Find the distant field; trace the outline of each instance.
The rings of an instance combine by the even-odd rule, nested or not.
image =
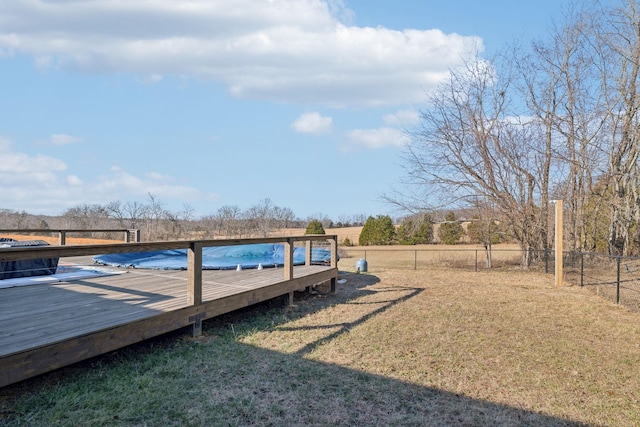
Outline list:
[[[354,245],[358,243],[360,232],[361,234],[362,227],[360,226],[358,227],[330,228],[325,229],[325,233],[328,235],[336,235],[338,239],[338,244],[342,244],[347,237]],[[277,236],[293,236],[304,235],[306,229],[300,228],[284,228],[273,232],[272,235]]]
[[[341,247],[339,251],[340,257],[339,268],[348,271],[354,271],[357,259],[366,259],[370,271],[376,272],[391,268],[414,269],[420,269],[436,265],[455,268],[486,269],[485,250],[477,245],[438,245],[423,245],[407,246],[403,245],[385,246],[371,246]],[[492,247],[492,264],[493,268],[508,266],[518,267],[521,263],[521,252],[516,244],[502,244]]]

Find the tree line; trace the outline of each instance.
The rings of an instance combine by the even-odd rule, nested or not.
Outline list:
[[[553,200],[564,199],[566,250],[593,251],[624,255],[640,255],[640,169],[637,161],[640,150],[640,98],[638,91],[640,71],[640,6],[636,0],[602,1],[595,0],[565,9],[563,18],[551,28],[549,37],[524,46],[516,46],[490,60],[480,57],[452,70],[447,81],[429,96],[418,127],[411,132],[411,141],[403,156],[407,172],[403,188],[385,196],[388,201],[411,211],[442,205],[471,208],[486,222],[497,221],[506,225],[510,233],[523,249],[523,264],[529,264],[531,254],[553,246]]]
[[[151,193],[145,201],[116,201],[103,204],[79,204],[64,211],[61,215],[55,216],[34,215],[26,212],[0,208],[0,229],[140,229],[142,241],[200,238],[203,239],[224,237],[229,238],[268,237],[272,231],[284,228],[305,228],[310,221],[316,221],[325,228],[360,226],[364,224],[367,215],[343,215],[335,222],[326,215],[320,214],[310,218],[303,219],[296,216],[292,209],[275,205],[270,199],[263,199],[246,209],[233,205],[223,206],[212,214],[196,217],[192,208],[186,205],[179,211],[169,210],[163,201]],[[86,233],[85,237],[113,237],[108,235],[100,236],[93,233]]]
[[[432,214],[422,213],[411,215],[404,218],[397,227],[388,215],[369,216],[366,221],[359,236],[358,244],[362,246],[377,245],[409,245],[430,244],[436,242],[436,223],[437,225],[437,242],[450,245],[459,244],[465,234],[469,243],[480,244],[488,249],[494,244],[510,241],[511,237],[503,225],[495,221],[485,221],[477,216],[465,221],[467,225],[466,231],[454,211],[445,213],[443,220],[436,222]]]

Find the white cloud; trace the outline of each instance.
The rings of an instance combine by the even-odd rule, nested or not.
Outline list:
[[[79,186],[83,185],[83,183],[81,179],[74,175],[69,175],[66,180],[69,185],[72,186]]]
[[[331,131],[332,121],[332,117],[322,116],[316,112],[301,115],[291,126],[295,131],[302,133],[317,134],[315,135],[326,133]]]
[[[158,83],[164,79],[163,75],[155,73],[156,74],[151,74],[143,77],[138,80],[144,84],[148,84],[150,85]]]
[[[6,209],[23,210],[33,213],[57,215],[69,208],[82,203],[93,204],[101,204],[119,200],[145,200],[150,192],[162,200],[181,204],[196,201],[215,201],[220,198],[214,193],[204,192],[196,188],[180,184],[172,177],[155,172],[151,172],[142,177],[135,176],[118,167],[114,167],[102,174],[98,174],[85,181],[74,173],[68,174],[68,165],[60,159],[41,155],[32,155],[15,151],[11,140],[0,137],[0,151],[3,160],[0,164],[0,188],[2,188],[2,207]]]
[[[84,140],[81,138],[66,134],[52,134],[48,142],[53,145],[66,145],[81,142]]]
[[[360,148],[377,149],[387,147],[400,147],[405,145],[408,141],[408,137],[405,132],[396,128],[382,127],[383,128],[371,129],[355,129],[348,133],[349,143],[349,147],[354,148],[362,147]]]
[[[358,27],[350,25],[352,13],[340,0],[233,0],[193,0],[188,2],[171,0],[125,1],[109,0],[48,2],[43,0],[13,0],[2,2],[0,9],[0,56],[20,53],[32,56],[39,66],[93,73],[134,73],[153,83],[163,75],[187,76],[214,80],[226,85],[232,94],[239,97],[263,98],[287,102],[310,102],[334,107],[388,105],[423,101],[425,92],[448,74],[448,70],[482,50],[482,39],[454,34],[445,34],[438,29],[397,31],[381,27]]]
[[[414,110],[401,110],[394,113],[385,115],[383,118],[384,123],[388,125],[393,126],[405,127],[412,126],[418,124],[420,120],[420,116],[418,111]]]

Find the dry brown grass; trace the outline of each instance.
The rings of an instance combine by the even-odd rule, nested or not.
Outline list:
[[[502,407],[521,409],[563,420],[570,420],[599,425],[640,425],[640,377],[637,370],[640,365],[640,315],[629,312],[577,287],[554,288],[552,276],[528,272],[479,273],[432,269],[426,272],[388,270],[375,275],[380,280],[365,287],[351,289],[352,299],[267,331],[256,333],[244,338],[243,342],[273,351],[291,354],[300,354],[309,359],[449,393],[440,418],[434,414],[429,424],[450,423],[452,414],[461,414],[455,424],[474,424],[469,401],[457,402],[449,396],[464,396],[478,402],[491,402]],[[358,275],[350,274],[347,283]]]
[[[95,425],[328,425],[342,426],[505,425],[581,425],[640,426],[640,316],[577,286],[554,287],[552,275],[514,269],[473,272],[435,266],[417,271],[376,265],[372,274],[353,274],[354,257],[340,260],[341,283],[336,294],[327,294],[327,286],[319,286],[320,296],[299,298],[294,306],[282,309],[262,306],[207,321],[204,335],[197,339],[186,338],[174,345],[162,343],[125,351],[22,383],[0,392],[0,425],[58,425],[76,425],[91,419]]]

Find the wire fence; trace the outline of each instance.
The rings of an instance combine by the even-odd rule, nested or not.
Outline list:
[[[353,264],[352,268],[356,269],[357,260],[365,260],[369,272],[381,271],[388,268],[395,268],[420,270],[435,266],[439,266],[476,271],[503,269],[521,269],[526,255],[529,260],[529,270],[554,274],[555,255],[553,250],[539,251],[530,251],[527,255],[521,249],[492,249],[489,253],[483,249],[468,248],[452,249],[414,249],[394,247],[388,249],[356,247],[358,248],[344,248],[340,250],[341,266]],[[640,311],[640,257],[627,257],[577,252],[563,252],[564,282],[589,288],[602,297],[636,311]]]
[[[590,288],[597,294],[611,301],[629,308],[635,311],[640,311],[640,257],[617,256],[589,253],[569,253],[564,255],[565,275],[565,280],[571,283]]]

